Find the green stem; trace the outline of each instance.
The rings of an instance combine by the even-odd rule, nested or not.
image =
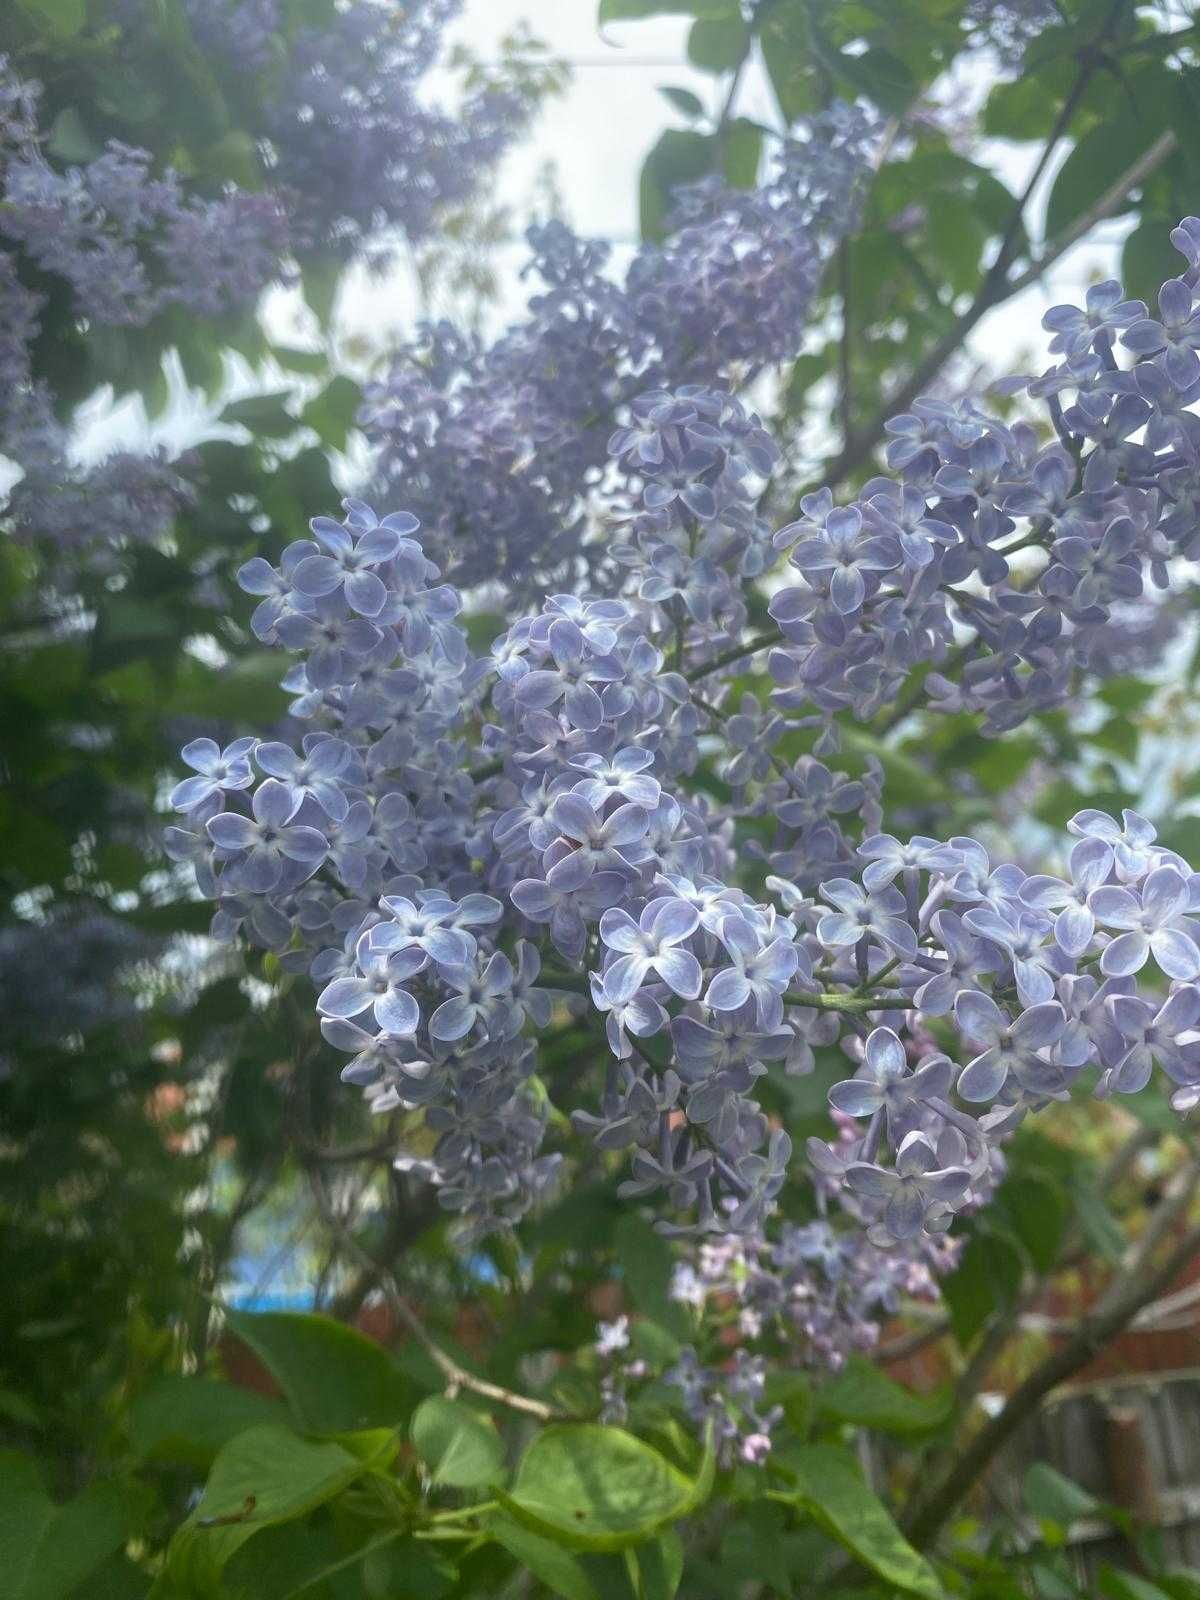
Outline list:
[[[874,996],[837,992],[824,994],[789,993],[784,996],[785,1004],[844,1013],[850,1015],[863,1015],[882,1009],[894,1009],[911,1010],[914,1006],[912,995],[894,995]]]

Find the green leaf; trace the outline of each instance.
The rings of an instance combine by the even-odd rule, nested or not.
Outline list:
[[[1071,1215],[1070,1199],[1063,1184],[1047,1173],[1022,1169],[1015,1170],[1002,1186],[996,1197],[997,1206],[1026,1250],[1035,1268],[1042,1272],[1048,1271],[1056,1262]]]
[[[704,114],[704,105],[698,96],[690,90],[674,86],[659,86],[659,93],[677,110],[689,118],[697,118]]]
[[[230,1312],[227,1318],[232,1331],[252,1349],[276,1380],[300,1428],[315,1433],[337,1433],[378,1426],[396,1428],[408,1416],[412,1400],[410,1384],[387,1352],[358,1332],[322,1315],[284,1312],[258,1313]]]
[[[612,22],[642,19],[657,15],[689,15],[695,17],[727,17],[737,11],[737,0],[600,0],[598,11],[598,24],[601,28]]]
[[[1044,64],[1036,73],[1025,69],[1016,79],[1000,81],[991,91],[983,110],[983,132],[989,136],[1025,141],[1042,139],[1049,133],[1058,107],[1075,74],[1074,64],[1069,61]]]
[[[631,1323],[629,1331],[631,1351],[647,1363],[652,1371],[661,1371],[679,1359],[682,1347],[679,1338],[656,1322],[647,1318],[639,1317]]]
[[[1095,1496],[1045,1462],[1038,1461],[1030,1465],[1023,1479],[1022,1496],[1026,1507],[1037,1517],[1067,1527],[1072,1521],[1096,1516],[1103,1508]]]
[[[336,259],[309,263],[302,269],[302,284],[305,301],[321,326],[327,326],[332,319],[342,275],[342,263]]]
[[[21,1427],[39,1428],[42,1424],[41,1414],[24,1396],[10,1389],[0,1389],[0,1416]]]
[[[1047,239],[1054,240],[1091,207],[1164,130],[1171,101],[1162,104],[1144,102],[1136,109],[1120,99],[1103,122],[1079,139],[1057,174],[1047,202],[1045,229]],[[1112,214],[1131,209],[1134,203],[1130,198]]]
[[[891,1586],[930,1600],[942,1600],[943,1589],[931,1564],[906,1541],[885,1506],[865,1483],[852,1455],[840,1446],[824,1444],[790,1449],[778,1459],[785,1470],[796,1479],[796,1489],[790,1494],[771,1494],[771,1498],[793,1500],[852,1555]]]
[[[725,180],[733,187],[752,189],[757,182],[764,132],[760,125],[746,118],[738,117],[725,128],[723,162]]]
[[[1080,1182],[1071,1186],[1070,1192],[1077,1220],[1087,1242],[1110,1264],[1117,1265],[1124,1255],[1126,1241],[1122,1231],[1095,1184]]]
[[[562,1546],[542,1537],[520,1523],[499,1514],[487,1517],[486,1528],[488,1535],[505,1549],[543,1585],[564,1600],[602,1600],[579,1560]]]
[[[102,1482],[94,1484],[73,1500],[58,1506],[44,1490],[39,1472],[31,1459],[11,1451],[0,1453],[0,1569],[3,1573],[5,1600],[63,1600],[117,1551],[125,1541],[125,1526],[115,1485]]]
[[[1097,1593],[1107,1600],[1171,1600],[1171,1592],[1134,1573],[1120,1570],[1106,1564],[1099,1569]]]
[[[837,72],[855,90],[886,110],[896,112],[904,110],[915,96],[917,86],[911,71],[903,60],[884,48],[872,46],[860,54],[841,53],[837,58]]]
[[[291,370],[310,375],[320,375],[327,371],[329,363],[328,355],[323,349],[309,350],[283,345],[272,345],[270,353],[279,364]]]
[[[167,1459],[207,1466],[222,1446],[239,1433],[263,1422],[284,1422],[287,1414],[282,1402],[218,1381],[178,1374],[162,1375],[130,1408],[129,1429],[131,1446],[137,1458]]]
[[[226,405],[218,419],[223,423],[245,426],[254,436],[285,437],[295,432],[300,425],[296,417],[288,411],[287,404],[292,398],[290,391],[279,391],[268,394],[257,395]]]
[[[942,1283],[943,1296],[948,1306],[953,1331],[960,1346],[968,1346],[994,1313],[1011,1305],[1020,1289],[1024,1268],[1024,1258],[1015,1240],[1003,1231],[979,1222],[968,1240],[957,1268]]]
[[[655,1539],[626,1552],[626,1559],[630,1564],[637,1600],[674,1600],[683,1574],[684,1554],[682,1542],[674,1530],[669,1530]]]
[[[205,176],[221,182],[229,182],[251,191],[260,189],[263,179],[263,170],[257,143],[250,133],[241,129],[232,129],[201,151],[198,163],[198,171]]]
[[[948,1391],[939,1390],[931,1394],[913,1393],[891,1379],[875,1365],[861,1357],[851,1357],[840,1374],[816,1390],[815,1401],[818,1414],[825,1418],[895,1434],[912,1435],[930,1432],[943,1424],[951,1414],[952,1398]]]
[[[298,1520],[343,1491],[368,1469],[366,1463],[334,1442],[310,1442],[275,1424],[263,1424],[238,1435],[219,1452],[200,1501],[170,1543],[165,1571],[151,1593],[172,1600],[180,1586],[186,1592],[212,1584],[234,1553],[260,1530]]]
[[[1170,231],[1175,227],[1175,220],[1158,213],[1151,213],[1144,216],[1126,239],[1122,250],[1121,275],[1126,294],[1145,300],[1152,309],[1156,307],[1158,291],[1164,281],[1179,274],[1185,264],[1170,242]]]
[[[747,25],[739,14],[727,17],[701,18],[693,24],[688,36],[687,53],[690,62],[703,71],[717,74],[735,70],[744,58],[749,45],[749,33]]]
[[[500,1438],[491,1420],[459,1401],[440,1396],[430,1396],[419,1405],[413,1415],[410,1431],[412,1443],[424,1462],[431,1468],[433,1483],[456,1488],[476,1488],[495,1481],[503,1472],[503,1450]]]
[[[671,1335],[681,1338],[687,1337],[688,1323],[685,1308],[669,1294],[676,1257],[669,1243],[646,1219],[634,1211],[626,1210],[619,1218],[613,1231],[613,1246],[631,1308],[666,1329]]]
[[[640,224],[643,237],[649,241],[664,238],[673,190],[677,187],[696,181],[711,171],[715,146],[712,136],[690,130],[666,129],[644,160],[640,180]]]
[[[810,24],[807,8],[795,6],[769,8],[761,28],[760,45],[769,80],[784,121],[789,124],[814,109],[818,102],[818,90],[814,69],[815,59],[809,35]]]
[[[24,7],[47,24],[51,32],[60,37],[69,37],[79,32],[86,22],[86,0],[22,0]]]
[[[596,1424],[555,1424],[538,1433],[522,1459],[510,1494],[499,1493],[502,1503],[519,1521],[571,1548],[600,1551],[617,1550],[639,1542],[690,1513],[709,1493],[713,1470],[710,1447],[700,1477],[693,1482],[648,1445],[620,1429]]]
[[[344,450],[348,433],[353,426],[362,400],[361,387],[346,375],[338,375],[302,410],[301,420],[316,431],[326,445],[337,450]]]
[[[765,1397],[769,1406],[781,1406],[791,1434],[800,1441],[808,1435],[813,1420],[815,1401],[811,1382],[807,1374],[793,1370],[777,1370],[766,1374]]]
[[[61,161],[73,164],[82,164],[90,161],[101,153],[102,147],[91,135],[78,109],[70,105],[55,117],[46,142],[48,150]]]

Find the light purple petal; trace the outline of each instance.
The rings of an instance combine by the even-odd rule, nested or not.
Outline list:
[[[1118,936],[1105,949],[1101,958],[1101,970],[1108,977],[1125,977],[1137,972],[1145,965],[1150,953],[1150,945],[1147,936],[1142,931],[1132,931]]]
[[[415,1033],[420,1021],[420,1013],[416,1000],[407,990],[395,989],[375,1000],[374,1014],[380,1028],[389,1034],[407,1036]]]
[[[387,590],[381,579],[371,571],[356,571],[346,578],[344,591],[347,603],[364,617],[376,617],[382,612],[387,601]]]
[[[644,836],[649,824],[648,814],[641,806],[626,804],[616,809],[603,825],[602,835],[606,844],[612,847],[625,846],[636,842]]]
[[[735,968],[721,970],[713,979],[705,996],[705,1004],[717,1011],[735,1011],[751,997],[751,987],[743,972]]]
[[[232,850],[247,849],[257,842],[259,831],[255,823],[240,814],[229,812],[213,817],[206,825],[209,836],[216,845],[223,849]]]
[[[1095,930],[1095,918],[1090,908],[1076,904],[1068,906],[1061,911],[1055,921],[1054,937],[1059,948],[1067,955],[1073,958],[1083,955],[1090,943]]]
[[[1185,909],[1188,897],[1188,887],[1184,878],[1171,866],[1163,866],[1150,872],[1142,884],[1141,896],[1143,911],[1155,924],[1161,924]]]
[[[852,1117],[868,1118],[883,1104],[883,1092],[878,1084],[866,1079],[849,1079],[833,1084],[828,1093],[829,1103],[837,1110]]]
[[[345,576],[345,570],[338,562],[326,555],[312,555],[301,561],[292,575],[292,583],[302,594],[316,598],[332,593],[340,586]]]
[[[903,1240],[914,1237],[923,1227],[926,1206],[924,1198],[916,1184],[902,1182],[897,1187],[885,1209],[883,1220],[886,1226],[896,1239]]]
[[[1159,928],[1150,937],[1150,948],[1158,965],[1167,976],[1177,980],[1190,981],[1200,976],[1200,947],[1180,928]]]
[[[1004,1057],[998,1049],[991,1049],[971,1061],[963,1070],[958,1079],[957,1092],[962,1099],[975,1104],[993,1100],[1003,1087],[1007,1077],[1008,1071]]]
[[[430,1037],[440,1041],[450,1042],[464,1037],[472,1028],[476,1015],[476,1006],[459,994],[446,1001],[435,1010],[429,1022]]]
[[[671,898],[652,903],[649,932],[657,946],[678,944],[691,935],[699,925],[700,919],[698,908],[685,901]]]
[[[634,919],[626,912],[619,908],[613,908],[604,912],[600,920],[599,929],[601,939],[608,948],[618,952],[629,953],[639,949],[641,942],[641,931]]]
[[[318,997],[317,1008],[329,1016],[345,1019],[353,1017],[366,1010],[376,998],[375,992],[366,981],[358,978],[349,977],[336,980],[327,986]]]
[[[1066,1020],[1063,1008],[1056,1002],[1036,1004],[1022,1013],[1013,1024],[1012,1035],[1026,1049],[1035,1050],[1047,1047],[1056,1041],[1063,1032]]]
[[[1136,928],[1141,920],[1141,908],[1137,899],[1129,890],[1114,886],[1107,886],[1096,889],[1089,897],[1089,904],[1097,921],[1106,926],[1128,929]]]
[[[998,1038],[1005,1025],[1005,1019],[996,1004],[990,997],[976,990],[965,990],[957,996],[954,1006],[955,1019],[961,1032],[969,1039],[988,1044]]]
[[[672,947],[660,951],[654,961],[654,966],[662,980],[682,999],[695,999],[700,993],[703,979],[700,965],[695,956],[687,951]]]

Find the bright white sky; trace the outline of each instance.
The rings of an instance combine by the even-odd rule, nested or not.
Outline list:
[[[532,133],[504,160],[488,197],[510,206],[518,231],[541,194],[541,177],[549,163],[566,217],[581,233],[611,239],[618,272],[636,244],[638,176],[644,156],[663,127],[680,120],[658,90],[665,83],[689,88],[711,107],[720,91],[717,82],[687,66],[685,48],[688,19],[668,16],[611,26],[602,38],[596,25],[596,0],[467,0],[454,34],[485,60],[497,56],[503,36],[523,20],[573,72],[569,88],[545,108]],[[977,330],[971,346],[984,366],[1009,370],[1043,360],[1040,311],[1057,300],[1077,298],[1086,282],[1117,270],[1116,245],[1126,228],[1113,224],[1098,242],[1070,252],[1040,284],[990,316]],[[380,279],[356,273],[339,302],[339,325],[348,349],[362,342],[376,350],[403,340],[421,311],[410,269],[401,265]],[[114,408],[104,402],[88,408],[85,451],[90,456],[146,439],[146,425],[137,402]],[[170,409],[149,431],[156,440],[174,449],[212,432],[213,407],[176,389]],[[520,316],[528,289],[519,276],[527,250],[521,238],[496,253],[501,289],[494,320],[500,325]],[[774,122],[771,97],[761,73],[747,72],[737,109],[746,114]],[[1011,185],[1019,183],[1030,156],[1024,149],[994,145],[988,152]],[[278,338],[302,337],[293,297],[278,296],[272,310]],[[255,387],[247,373],[229,399]]]

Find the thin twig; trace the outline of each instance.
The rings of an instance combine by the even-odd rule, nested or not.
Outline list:
[[[860,467],[884,436],[886,422],[909,406],[930,384],[984,316],[1038,280],[1061,257],[1097,225],[1118,209],[1131,192],[1153,173],[1178,147],[1175,134],[1169,131],[1160,136],[1083,214],[1046,247],[1025,271],[1012,278],[1007,275],[1015,233],[1011,223],[1000,252],[982,281],[970,306],[958,316],[942,338],[904,383],[891,393],[869,423],[849,441],[824,470],[820,486],[833,487]],[[1045,159],[1065,130],[1065,126],[1051,133],[1034,177],[1041,176]],[[1022,198],[1014,212],[1019,227],[1025,202]]]
[[[449,1395],[466,1390],[518,1412],[532,1416],[543,1422],[566,1419],[566,1414],[545,1403],[479,1377],[465,1368],[436,1342],[404,1298],[392,1273],[377,1262],[359,1243],[334,1206],[318,1166],[308,1164],[305,1169],[313,1196],[323,1219],[346,1251],[377,1278],[396,1320],[422,1348],[445,1378]]]

